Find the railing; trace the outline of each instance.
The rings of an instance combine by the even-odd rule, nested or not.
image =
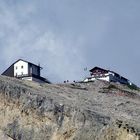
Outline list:
[[[50,81],[45,78],[41,77],[40,75],[30,74],[21,74],[23,75],[18,75],[14,77],[21,79],[19,78],[29,77],[33,77],[41,80],[46,82],[51,83]]]
[[[16,75],[15,77],[17,78],[28,77],[32,76],[32,74],[22,74],[20,75]]]
[[[22,75],[18,75],[14,76],[17,78],[28,77],[41,77],[39,75],[31,74],[20,74]]]

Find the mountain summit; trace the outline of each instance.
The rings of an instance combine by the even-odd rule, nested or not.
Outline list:
[[[0,139],[3,140],[140,140],[140,92],[138,88],[135,88],[124,85],[97,80],[93,82],[83,83],[52,84],[42,84],[26,81],[16,79],[3,76],[0,76],[0,100],[1,98],[0,107]]]

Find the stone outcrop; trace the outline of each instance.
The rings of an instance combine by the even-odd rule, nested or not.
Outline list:
[[[17,79],[0,76],[0,81],[0,125],[0,140],[140,140],[140,93],[138,90],[134,90],[130,89],[126,86],[121,85],[117,84],[100,81],[96,81],[91,83],[84,83],[62,84],[39,84],[31,82],[17,80]]]

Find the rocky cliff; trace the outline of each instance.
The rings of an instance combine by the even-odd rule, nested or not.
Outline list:
[[[140,92],[137,90],[133,90],[128,87],[119,84],[109,83],[101,81],[97,81],[90,83],[57,84],[39,84],[31,82],[17,80],[17,79],[0,76],[0,81],[0,140],[140,140]]]

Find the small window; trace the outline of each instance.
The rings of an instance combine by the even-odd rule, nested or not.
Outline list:
[[[20,67],[23,68],[23,65]]]
[[[17,69],[18,69],[17,65],[16,68]]]
[[[23,75],[23,72],[21,72],[21,75]]]

